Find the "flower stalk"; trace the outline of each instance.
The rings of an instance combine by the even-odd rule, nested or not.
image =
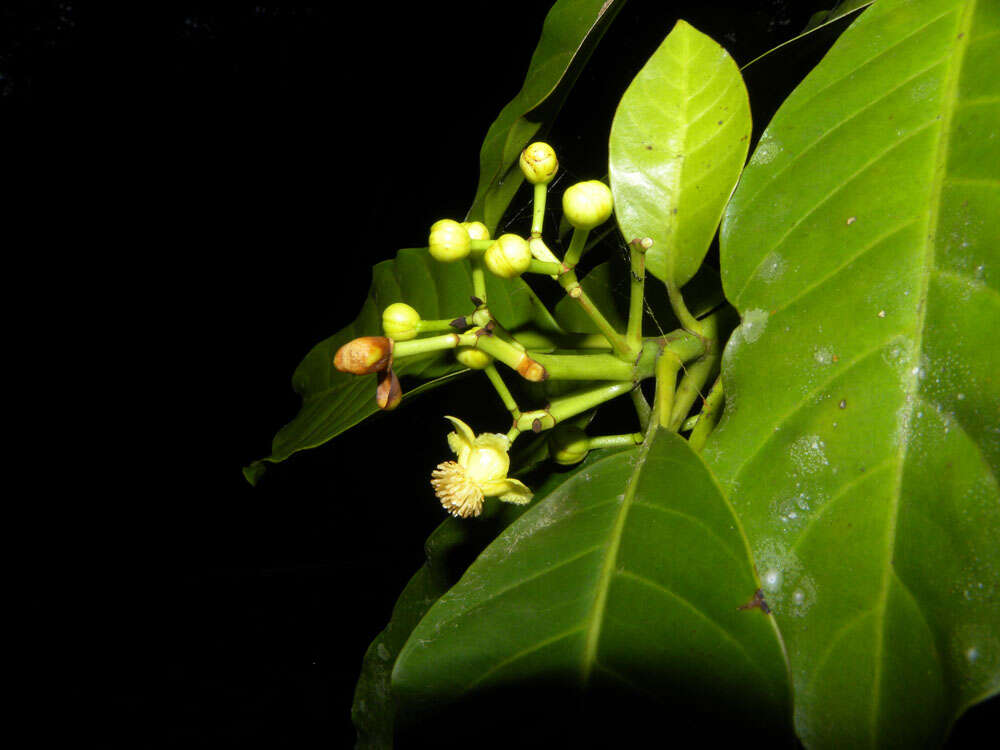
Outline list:
[[[718,421],[724,402],[724,391],[721,376],[716,379],[705,401],[702,410],[689,438],[689,444],[696,453],[700,453],[708,438]]]
[[[642,336],[642,323],[644,308],[645,255],[653,243],[650,238],[636,238],[629,244],[631,272],[629,310],[626,337],[626,342],[633,350],[639,346]]]

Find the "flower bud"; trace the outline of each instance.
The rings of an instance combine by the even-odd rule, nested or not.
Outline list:
[[[592,180],[574,184],[563,193],[563,207],[564,215],[571,225],[578,229],[590,230],[595,228],[606,221],[611,215],[613,207],[613,198],[610,190],[603,182]]]
[[[419,313],[412,307],[402,302],[390,304],[384,311],[382,317],[382,325],[384,333],[393,340],[400,341],[406,341],[415,338],[419,332],[418,327],[421,320]]]
[[[583,430],[571,424],[564,423],[556,427],[552,432],[549,438],[549,452],[552,459],[562,465],[571,465],[579,462],[584,459],[589,451],[589,438]]]
[[[462,222],[461,226],[465,228],[471,240],[486,240],[490,239],[490,234],[488,228],[482,222],[475,221],[471,222]]]
[[[510,279],[519,276],[529,268],[532,259],[532,255],[527,241],[515,234],[503,234],[486,251],[484,255],[485,266],[494,274],[506,279]]]
[[[527,181],[533,184],[548,184],[556,174],[558,167],[558,163],[554,149],[549,144],[542,142],[535,142],[522,151],[519,160],[519,166]]]
[[[390,366],[393,347],[393,343],[391,339],[384,337],[367,336],[354,339],[340,347],[334,356],[334,365],[338,371],[359,375],[368,374],[385,370]]]
[[[428,243],[431,256],[441,262],[451,262],[461,260],[468,256],[471,248],[471,240],[468,232],[460,223],[449,219],[442,219],[432,225]]]
[[[471,369],[481,370],[486,368],[489,364],[493,362],[493,357],[486,353],[472,346],[461,346],[456,349],[455,355],[458,362]]]

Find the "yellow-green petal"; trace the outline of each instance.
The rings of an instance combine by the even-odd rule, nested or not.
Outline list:
[[[474,445],[476,438],[475,434],[469,426],[461,420],[451,416],[446,415],[445,418],[452,422],[458,434],[452,433],[448,437],[449,447],[458,455],[461,449],[456,447],[456,442],[460,441],[464,444],[462,447],[470,448]],[[455,440],[452,439],[452,435],[455,435]]]
[[[516,504],[526,504],[532,499],[533,495],[532,491],[520,481],[515,479],[506,478],[484,483],[480,486],[485,496],[497,496],[500,501]]]

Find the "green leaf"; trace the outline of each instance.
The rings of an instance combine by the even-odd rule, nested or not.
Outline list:
[[[660,279],[681,286],[696,274],[716,232],[725,205],[735,186],[748,153],[751,122],[748,95],[736,63],[719,44],[680,20],[632,82],[616,110],[610,137],[610,178],[619,226],[626,240],[649,237],[655,242],[647,254],[647,269]]]
[[[454,584],[479,552],[515,519],[525,512],[528,507],[496,502],[487,505],[484,517],[471,521],[449,517],[430,535],[425,546],[427,558],[425,563],[411,579],[398,599],[386,628],[373,640],[364,657],[352,707],[352,719],[358,734],[357,750],[373,750],[377,748],[392,748],[395,724],[396,704],[391,688],[390,677],[396,657],[414,628],[433,603]]]
[[[296,418],[277,433],[272,445],[272,455],[245,468],[244,475],[253,485],[263,471],[265,462],[275,463],[285,460],[297,451],[317,447],[379,411],[374,399],[376,382],[375,376],[356,376],[339,372],[332,365],[334,354],[346,342],[363,335],[381,335],[381,312],[391,303],[402,301],[414,306],[424,319],[445,319],[458,317],[471,311],[470,297],[473,293],[470,264],[466,261],[454,263],[440,263],[433,260],[425,249],[403,249],[394,259],[377,264],[373,269],[373,281],[367,298],[356,320],[333,336],[316,345],[297,368],[292,379],[293,388],[304,400]],[[519,279],[506,281],[487,273],[486,280],[489,307],[492,313],[509,331],[532,325],[550,331],[559,328],[527,284]],[[463,370],[449,351],[397,361],[395,371],[400,378],[409,377],[411,381],[404,381],[404,401],[446,381],[448,377]],[[432,381],[415,388],[408,387],[413,379]]]
[[[455,584],[474,559],[499,533],[527,511],[529,507],[487,500],[482,516],[472,520],[449,517],[432,532],[425,545],[426,562],[411,579],[398,599],[386,628],[376,637],[366,651],[354,696],[352,719],[358,733],[357,750],[372,750],[392,747],[395,726],[396,702],[392,692],[390,677],[397,656],[416,625],[436,600]],[[517,442],[511,456],[512,466],[522,467],[516,474],[536,489],[536,499],[544,497],[569,478],[569,473],[548,470],[548,475],[539,470],[525,476],[547,453],[547,433],[525,442],[524,437]],[[590,421],[591,413],[577,417],[573,422],[582,428]],[[585,462],[594,461],[603,452],[595,451]]]
[[[812,36],[814,33],[870,6],[875,0],[845,0],[831,10],[815,12],[801,33],[777,45],[754,58],[740,67],[741,72],[785,47]]]
[[[476,195],[467,219],[483,221],[493,234],[506,209],[523,180],[517,161],[522,151],[545,123],[554,118],[597,44],[614,18],[624,5],[624,0],[558,0],[546,16],[539,42],[532,57],[521,91],[505,106],[489,129],[480,153],[480,176]],[[502,42],[496,42],[501,45],[490,54],[502,54]]]
[[[727,396],[726,413],[704,452],[743,520],[790,655],[795,682],[797,730],[808,747],[913,747],[939,743],[963,709],[1000,691],[1000,352],[995,339],[1000,326],[1000,15],[996,2],[952,0],[879,0],[856,21],[781,108],[763,136],[725,216],[722,234],[723,287],[744,320],[725,350],[723,376]]]
[[[692,697],[721,715],[756,726],[791,727],[786,666],[772,618],[757,609],[740,607],[752,600],[758,587],[738,520],[704,465],[679,436],[663,431],[649,435],[642,447],[605,456],[578,471],[509,527],[474,563],[456,586],[434,604],[404,646],[393,673],[393,689],[411,713],[439,707],[466,696],[506,687],[517,691],[542,682],[565,688],[611,688],[676,704]]]

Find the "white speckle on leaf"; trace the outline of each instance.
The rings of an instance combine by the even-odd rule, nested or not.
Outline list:
[[[814,350],[814,358],[820,365],[828,365],[832,363],[834,355],[832,350],[828,347],[816,347]]]
[[[765,540],[755,551],[754,556],[766,602],[775,612],[802,618],[816,600],[816,587],[810,576],[806,575],[798,558],[788,547],[776,540]]]
[[[768,130],[763,135],[754,153],[752,161],[758,164],[769,164],[782,150],[781,145],[774,139]]]
[[[806,435],[795,440],[790,447],[791,458],[797,469],[804,474],[812,474],[820,471],[823,467],[828,466],[829,462],[825,454],[825,442],[817,435]]]
[[[763,333],[766,327],[769,315],[766,310],[758,309],[747,310],[743,317],[743,321],[740,327],[744,340],[750,343],[757,341]]]
[[[784,273],[787,264],[784,258],[776,251],[772,251],[765,258],[759,271],[759,275],[763,282],[769,284],[779,280]]]

